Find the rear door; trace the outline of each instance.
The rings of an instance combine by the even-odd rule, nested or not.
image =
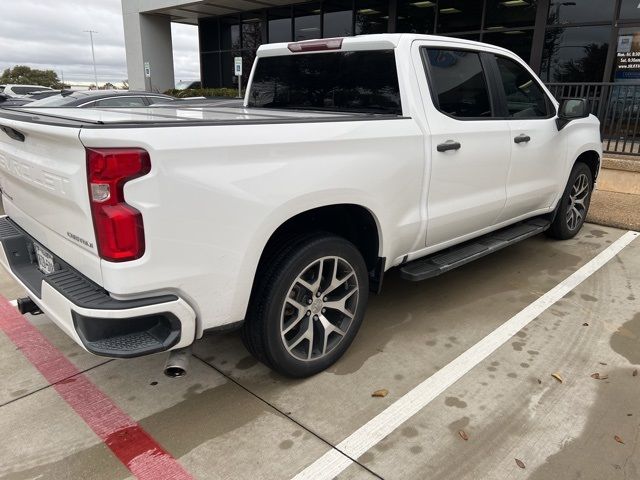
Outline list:
[[[494,102],[494,97],[487,75],[487,60],[488,54],[470,49],[452,49],[448,44],[442,46],[420,45],[420,56],[422,60],[425,98],[423,98],[430,135],[427,148],[431,150],[431,170],[427,201],[428,228],[426,246],[433,246],[454,241],[488,228],[494,225],[505,204],[506,196],[505,187],[511,152],[509,123],[505,120],[497,118]]]
[[[495,60],[498,87],[504,115],[508,118],[511,134],[511,162],[507,182],[507,201],[499,221],[514,219],[550,207],[557,194],[558,186],[558,178],[562,177],[566,147],[566,137],[559,134],[555,121],[556,115],[555,107],[535,76],[521,63],[512,58],[496,55]]]

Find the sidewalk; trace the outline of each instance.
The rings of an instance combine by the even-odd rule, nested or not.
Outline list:
[[[597,184],[597,189],[593,194],[587,221],[593,223],[607,226],[640,231],[640,157],[608,155],[603,159],[603,166]]]

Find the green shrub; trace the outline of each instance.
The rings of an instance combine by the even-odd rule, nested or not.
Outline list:
[[[201,97],[236,97],[238,93],[238,89],[224,88],[205,88],[201,89],[188,89],[184,90],[170,89],[164,93],[178,98]]]

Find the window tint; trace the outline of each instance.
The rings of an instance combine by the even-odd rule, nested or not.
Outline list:
[[[13,88],[12,86],[12,91],[16,94],[21,95],[25,95],[35,91],[38,91],[44,89],[40,87],[28,87],[14,86]]]
[[[324,21],[323,19],[323,35],[325,38],[349,36],[353,35],[353,4],[352,0],[327,0],[323,2]]]
[[[298,6],[294,6],[294,37],[295,41],[301,41],[319,38],[321,37],[321,20],[320,15],[321,9],[319,3],[312,3]]]
[[[640,3],[636,0],[622,0],[620,10],[620,19],[640,19]]]
[[[397,9],[397,20],[396,31],[402,33],[406,32],[411,33],[432,34],[434,30],[436,7],[436,3],[432,1],[398,0]]]
[[[356,0],[355,5],[355,31],[356,35],[383,33],[388,32],[389,8],[389,0]]]
[[[591,22],[612,22],[616,2],[611,0],[574,0],[570,1],[554,0],[550,2],[548,18],[548,24],[552,25],[572,23]]]
[[[539,6],[539,2],[535,0],[510,1],[506,0],[487,0],[486,7],[486,15],[484,28],[521,27],[534,26],[535,22],[536,11]]]
[[[440,111],[458,118],[491,117],[492,115],[490,99],[486,81],[479,54],[474,52],[458,50],[430,49],[424,49],[430,74],[431,86],[434,98]]]
[[[375,51],[339,52],[263,57],[258,60],[251,88],[250,107],[304,109],[401,114],[401,105],[394,50],[377,50]]]
[[[292,11],[291,7],[286,7],[282,8],[270,9],[268,12],[269,43],[288,42],[292,40],[292,16],[291,18]]]
[[[548,28],[545,35],[541,72],[540,76],[547,82],[601,82],[603,78],[611,33],[611,26],[579,26],[581,27]]]
[[[507,106],[510,117],[526,119],[527,118],[540,118],[548,117],[550,113],[549,102],[546,95],[538,83],[528,71],[513,60],[502,57],[496,57],[497,63],[506,97]]]
[[[101,100],[86,106],[89,107],[135,107],[146,106],[144,100],[140,97],[123,97],[121,98],[113,98]]]
[[[499,46],[507,49],[517,54],[522,59],[527,62],[530,60],[533,41],[533,30],[512,30],[504,32],[488,32],[483,34],[483,42]]]
[[[147,97],[146,98],[147,102],[151,105],[158,103],[166,103],[174,101],[174,99],[173,98],[161,97],[157,97],[149,96]]]
[[[437,30],[439,33],[460,32],[478,30],[481,28],[481,21],[483,13],[483,2],[476,0],[440,0],[438,3],[438,23]]]

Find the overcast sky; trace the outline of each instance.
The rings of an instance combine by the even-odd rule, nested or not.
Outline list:
[[[0,10],[0,69],[4,70],[17,64],[29,65],[33,68],[54,69],[60,78],[63,71],[65,83],[94,83],[89,35],[82,30],[95,30],[94,41],[98,78],[99,82],[120,82],[127,78],[121,5],[121,0],[17,0],[11,1],[3,0]],[[199,79],[197,27],[179,24],[172,24],[175,75],[177,80]]]

